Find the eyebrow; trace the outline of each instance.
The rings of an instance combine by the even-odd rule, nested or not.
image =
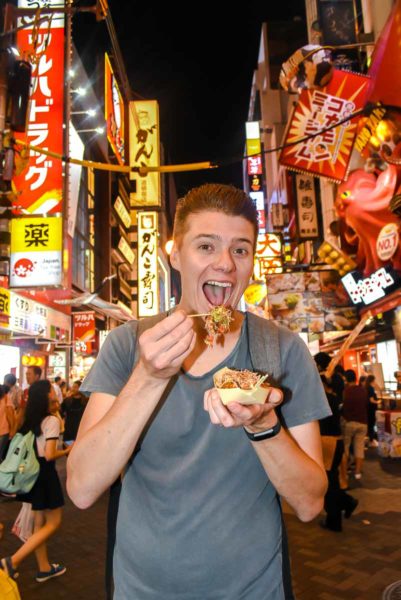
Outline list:
[[[216,234],[202,234],[202,233],[195,236],[194,241],[195,241],[201,238],[205,238],[220,241],[222,241],[222,237],[220,235]],[[254,246],[252,242],[249,238],[245,238],[241,237],[242,238],[234,238],[230,241],[233,242],[242,242],[247,243],[252,246]]]

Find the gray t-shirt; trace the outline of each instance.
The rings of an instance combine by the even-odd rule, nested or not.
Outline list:
[[[235,368],[252,368],[248,344],[246,318],[240,337],[229,357],[207,374],[197,377],[181,372],[166,394],[123,480],[117,524],[117,539],[114,557],[115,600],[284,600],[281,514],[277,494],[242,428],[230,429],[213,426],[203,407],[203,393],[213,386],[213,373],[224,365]],[[284,387],[289,390],[289,399],[282,409],[282,418],[288,428],[327,416],[330,412],[315,366],[303,341],[284,329],[280,329],[280,347]],[[81,387],[85,392],[100,391],[117,395],[130,374],[135,348],[135,339],[130,325],[126,324],[110,332],[95,364]]]

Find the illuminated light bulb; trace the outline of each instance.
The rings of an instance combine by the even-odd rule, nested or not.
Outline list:
[[[165,245],[165,250],[168,256],[169,255],[170,255],[172,250],[173,244],[174,243],[172,239],[171,239],[167,241]]]

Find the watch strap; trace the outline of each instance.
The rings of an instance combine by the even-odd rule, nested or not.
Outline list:
[[[264,431],[258,432],[249,432],[245,427],[243,428],[248,438],[253,442],[264,441],[262,440],[270,439],[278,435],[281,430],[282,426],[279,419],[276,424],[272,427]]]

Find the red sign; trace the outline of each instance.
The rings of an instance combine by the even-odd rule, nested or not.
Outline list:
[[[322,89],[305,90],[301,93],[299,101],[294,110],[285,140],[285,144],[293,142],[300,138],[317,133],[344,119],[351,114],[364,106],[369,79],[365,76],[345,71],[336,70],[330,83]],[[295,171],[311,173],[320,176],[327,177],[335,181],[343,181],[347,175],[349,161],[355,138],[358,118],[354,118],[332,129],[298,144],[283,149],[280,156],[280,163],[286,167]]]
[[[248,175],[262,175],[262,159],[261,155],[256,155],[258,156],[249,157],[247,158],[248,168]]]
[[[73,313],[73,340],[76,341],[91,342],[95,340],[96,331],[95,328],[95,315],[94,311],[86,311],[86,312]]]
[[[23,134],[15,134],[16,140],[20,139],[38,147],[63,154],[63,106],[64,84],[64,28],[59,18],[54,20],[55,24],[49,29],[47,21],[42,23],[37,32],[38,46],[33,49],[33,29],[21,29],[17,35],[17,43],[20,53],[40,57],[36,63],[32,65],[32,87],[27,132]],[[50,214],[62,211],[62,189],[63,181],[61,160],[56,159],[31,151],[27,168],[13,179],[13,185],[18,193],[18,205],[32,214]]]
[[[118,161],[122,166],[124,163],[124,121],[125,117],[123,100],[115,75],[111,66],[110,60],[107,54],[105,54],[105,118],[107,126],[107,135],[109,142]]]

